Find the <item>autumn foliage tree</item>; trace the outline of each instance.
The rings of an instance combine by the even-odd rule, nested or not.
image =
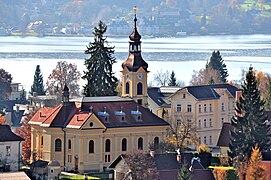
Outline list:
[[[190,85],[203,85],[218,84],[222,83],[221,78],[220,80],[220,75],[219,71],[212,68],[213,67],[209,67],[207,68],[203,68],[198,71],[193,70],[192,79],[190,81]]]
[[[47,92],[52,95],[54,94],[61,93],[61,92],[63,89],[65,84],[69,87],[70,95],[73,96],[79,96],[79,85],[78,83],[81,77],[81,75],[79,71],[78,72],[76,64],[68,63],[65,61],[59,61],[56,66],[53,70],[51,74],[49,76],[47,80]]]
[[[20,128],[18,128],[16,133],[20,136],[26,140],[23,142],[22,143],[22,157],[23,161],[27,163],[30,162],[31,152],[31,127],[28,123],[34,114],[35,112],[30,111],[26,111],[28,112],[23,116],[21,120],[21,124],[22,124]]]
[[[182,151],[189,145],[187,144],[192,144],[197,145],[198,141],[196,125],[190,120],[187,120],[183,119],[179,121],[177,122],[179,123],[171,123],[170,127],[167,130],[165,141],[170,143],[174,145],[176,149],[176,150],[180,148],[181,152]]]
[[[132,179],[140,180],[153,179],[151,180],[159,179],[158,172],[156,169],[156,167],[155,163],[151,157],[151,156],[147,154],[143,151],[134,151],[125,155],[125,162],[130,170],[130,173],[126,174],[126,178],[125,176],[124,179],[128,178],[130,175]]]
[[[260,150],[258,146],[257,145],[254,149],[253,147],[252,153],[250,158],[248,167],[247,172],[246,180],[263,180],[268,179],[265,175],[265,170],[263,166],[259,163],[262,161],[262,158]]]

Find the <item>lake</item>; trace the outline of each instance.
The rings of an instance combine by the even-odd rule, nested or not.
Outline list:
[[[247,70],[250,65],[257,69],[271,74],[271,35],[234,35],[232,36],[190,36],[179,38],[142,38],[142,55],[144,60],[148,62],[150,72],[148,78],[149,84],[156,85],[153,81],[153,74],[162,69],[165,73],[166,70],[170,71],[174,70],[176,74],[177,80],[182,80],[188,85],[194,70],[198,70],[205,67],[205,65],[214,50],[219,50],[227,66],[229,74],[228,80],[239,80],[241,77],[241,69]],[[83,53],[89,42],[93,41],[93,37],[22,37],[9,36],[5,37],[0,37],[0,66],[13,75],[13,82],[18,82],[25,86],[25,90],[29,91],[32,84],[36,65],[40,64],[43,75],[45,84],[48,77],[56,65],[57,61],[65,61],[75,63],[82,74],[85,68],[84,65],[84,59],[90,57]],[[115,55],[117,62],[113,67],[116,77],[120,79],[121,63],[128,57],[128,35],[127,38],[108,38],[108,41],[111,46],[115,46]],[[80,83],[82,85],[86,83],[81,80]]]

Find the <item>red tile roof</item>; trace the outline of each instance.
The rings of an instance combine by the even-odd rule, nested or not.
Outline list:
[[[57,127],[78,128],[82,127],[88,118],[93,114],[97,117],[104,126],[108,128],[124,127],[151,126],[168,126],[169,124],[157,116],[152,113],[147,109],[139,105],[132,100],[128,100],[124,98],[114,97],[108,98],[110,97],[96,97],[94,98],[84,98],[80,99],[81,103],[81,107],[76,107],[75,104],[79,102],[72,102],[61,104],[54,108],[41,108],[33,117],[29,123],[32,124],[37,124],[46,127]],[[109,114],[107,123],[104,118],[101,114]],[[120,119],[124,115],[124,120]],[[140,120],[137,119],[140,115]],[[116,113],[121,111],[123,113]],[[133,116],[132,112],[135,113]]]

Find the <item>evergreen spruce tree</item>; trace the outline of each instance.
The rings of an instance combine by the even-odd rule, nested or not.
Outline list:
[[[174,71],[173,70],[170,76],[168,86],[178,86],[177,82]]]
[[[188,168],[188,165],[186,161],[185,160],[180,171],[178,174],[178,180],[191,180],[192,179],[191,174],[191,173]]]
[[[37,65],[36,68],[34,78],[33,85],[31,86],[31,90],[30,94],[33,95],[34,91],[35,93],[36,91],[37,95],[45,95],[45,92],[43,82],[43,77],[41,73],[40,66],[41,65]]]
[[[265,180],[266,178],[265,174],[265,170],[264,166],[260,164],[262,160],[262,156],[260,151],[258,147],[256,146],[253,150],[250,158],[248,167],[247,172],[247,180]]]
[[[225,83],[226,81],[227,83],[228,72],[226,68],[226,66],[223,59],[222,58],[219,51],[213,51],[211,58],[210,56],[210,60],[211,61],[207,62],[206,68],[210,67],[214,69],[219,71],[220,73],[220,77],[221,81]]]
[[[89,44],[89,45],[85,51],[86,54],[90,54],[90,58],[85,60],[86,71],[84,71],[84,75],[82,78],[86,80],[87,84],[83,88],[83,94],[88,97],[93,96],[108,96],[117,94],[116,89],[117,83],[117,79],[112,71],[112,65],[116,62],[114,56],[113,57],[114,51],[114,47],[110,47],[104,35],[106,31],[107,27],[101,20],[96,28],[94,28],[94,42]]]
[[[252,67],[250,67],[243,85],[242,86],[242,95],[236,104],[236,112],[231,121],[233,129],[230,133],[230,144],[229,146],[230,150],[228,154],[232,161],[235,167],[240,168],[244,167],[247,164],[253,148],[257,143],[261,151],[265,151],[270,148],[270,135],[269,126],[266,122],[267,118],[264,114],[264,101],[260,99],[260,92],[258,89],[258,84]]]

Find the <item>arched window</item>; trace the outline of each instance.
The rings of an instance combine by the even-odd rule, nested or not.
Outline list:
[[[89,142],[89,153],[94,153],[94,142],[95,141],[91,140]]]
[[[105,152],[110,152],[110,140],[108,138],[105,143]]]
[[[61,144],[61,139],[56,139],[55,142],[55,152],[61,152],[62,145]]]
[[[129,82],[127,82],[126,85],[126,94],[129,94],[130,86]]]
[[[68,143],[68,149],[71,149],[71,140],[69,138]]]
[[[155,137],[154,140],[154,147],[155,149],[159,148],[159,137]]]
[[[140,137],[138,140],[138,150],[143,150],[143,138]]]
[[[143,86],[141,82],[140,81],[137,85],[137,95],[142,95],[143,93],[143,87],[142,89]]]
[[[122,151],[127,151],[127,140],[128,139],[124,138],[122,140]]]

